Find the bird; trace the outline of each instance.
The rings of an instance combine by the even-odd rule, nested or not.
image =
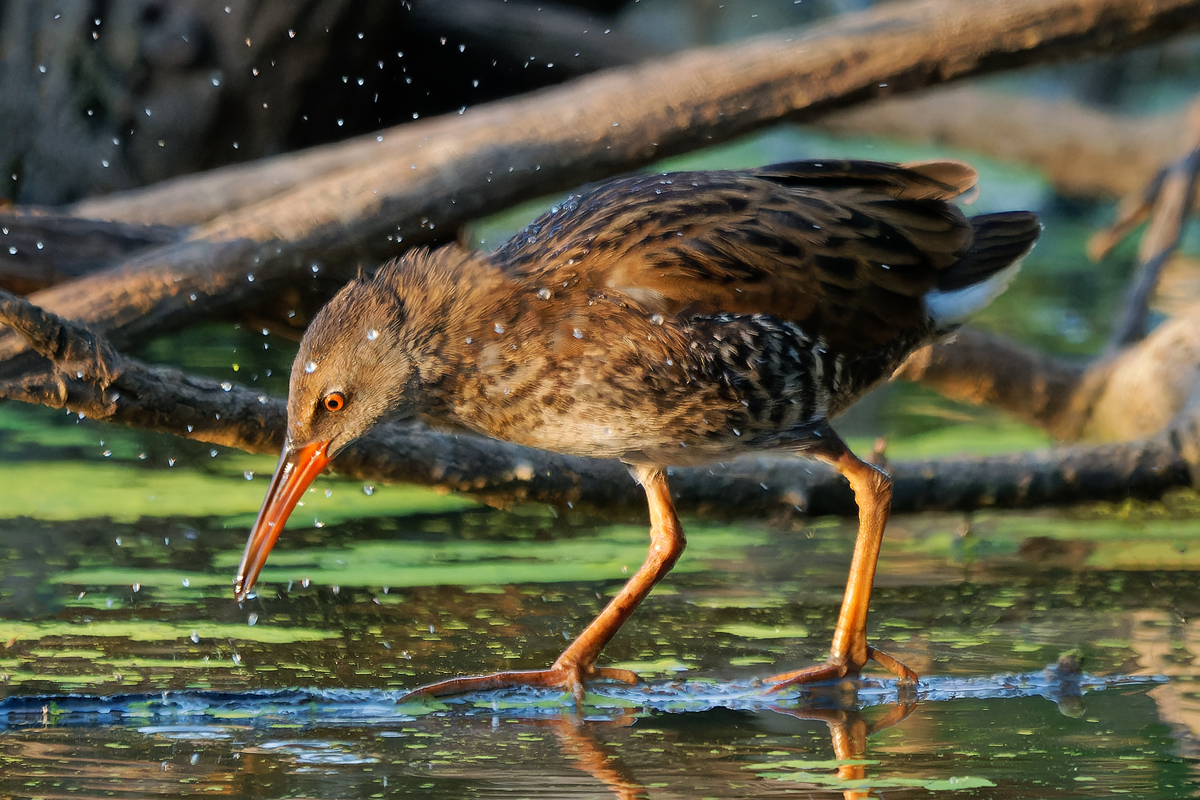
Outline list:
[[[572,194],[490,254],[456,244],[412,250],[347,284],[311,319],[290,373],[285,445],[233,582],[237,600],[246,600],[294,505],[315,477],[346,448],[382,421],[418,420],[558,453],[623,461],[647,495],[651,544],[644,564],[549,668],[448,679],[415,689],[409,694],[440,696],[519,686],[550,687],[582,697],[586,683],[604,679],[636,684],[636,673],[596,663],[603,648],[681,555],[686,539],[668,488],[667,468],[706,465],[761,451],[794,454],[831,464],[852,488],[860,518],[847,584],[826,662],[765,678],[767,691],[855,676],[872,660],[911,685],[919,677],[902,662],[867,643],[868,603],[893,486],[885,471],[854,456],[829,422],[896,369],[913,350],[947,335],[1004,290],[1042,230],[1034,212],[1012,211],[967,217],[952,200],[975,186],[977,174],[969,165],[949,160],[901,164],[853,160],[813,160],[738,170],[676,172],[619,177]]]

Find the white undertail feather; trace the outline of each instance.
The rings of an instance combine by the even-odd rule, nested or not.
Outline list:
[[[1019,260],[985,280],[962,288],[949,291],[933,290],[925,295],[926,310],[939,331],[949,331],[959,326],[971,316],[986,307],[998,296],[1004,292],[1019,270],[1020,264]]]

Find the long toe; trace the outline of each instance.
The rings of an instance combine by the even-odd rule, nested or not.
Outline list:
[[[558,689],[571,694],[578,704],[582,704],[586,683],[595,680],[612,680],[632,685],[639,683],[640,679],[636,674],[628,670],[612,668],[594,667],[584,670],[570,666],[557,666],[542,670],[502,672],[486,675],[455,678],[419,687],[402,696],[398,702],[404,702],[421,697],[445,697],[506,688],[529,687]]]
[[[862,669],[853,664],[848,657],[839,657],[835,655],[826,663],[780,674],[764,679],[764,683],[769,684],[768,693],[775,693],[797,684],[810,684],[836,680],[847,677],[856,677]],[[868,645],[867,650],[868,660],[874,661],[887,669],[897,677],[901,685],[915,686],[919,681],[918,675],[903,663],[888,654]]]

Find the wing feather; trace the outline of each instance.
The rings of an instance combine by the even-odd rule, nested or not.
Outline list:
[[[495,260],[517,278],[547,286],[582,283],[593,293],[639,304],[649,312],[675,315],[727,313],[767,314],[799,324],[843,353],[854,354],[929,326],[923,296],[938,285],[939,275],[959,262],[972,245],[972,226],[957,208],[947,202],[974,185],[975,171],[957,161],[902,165],[857,161],[817,161],[782,164],[744,171],[694,172],[628,177],[607,183],[568,199],[497,251]]]

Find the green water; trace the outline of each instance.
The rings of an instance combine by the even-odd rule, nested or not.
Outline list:
[[[888,527],[868,635],[924,677],[916,694],[903,693],[881,671],[812,696],[764,694],[756,679],[825,657],[855,532],[848,521],[787,518],[736,523],[685,519],[690,546],[676,568],[606,649],[601,663],[639,671],[644,687],[593,686],[582,711],[554,692],[498,692],[438,703],[396,704],[405,689],[453,675],[547,666],[646,556],[645,521],[602,519],[536,505],[497,510],[423,489],[320,478],[299,508],[263,573],[259,597],[239,606],[232,600],[230,580],[275,459],[95,423],[56,410],[0,405],[0,797],[153,797],[167,795],[258,797],[929,797],[1191,797],[1198,791],[1200,614],[1200,496],[1180,491],[1160,501],[1029,512],[900,516]],[[1058,353],[1085,354],[1100,348],[1124,268],[1086,263],[1081,243],[1109,208],[1051,205],[1038,177],[984,162],[980,208],[1041,207],[1047,231],[1014,287],[982,316],[981,324]],[[987,409],[963,408],[915,386],[893,386],[866,401],[839,425],[858,448],[887,433],[891,458],[1046,447],[1047,437]],[[294,345],[256,330],[221,322],[150,342],[139,356],[282,394]],[[906,159],[936,154],[872,141],[838,142],[782,129],[675,166],[731,166],[826,154]],[[471,238],[494,242],[546,206],[538,204],[474,227]]]

